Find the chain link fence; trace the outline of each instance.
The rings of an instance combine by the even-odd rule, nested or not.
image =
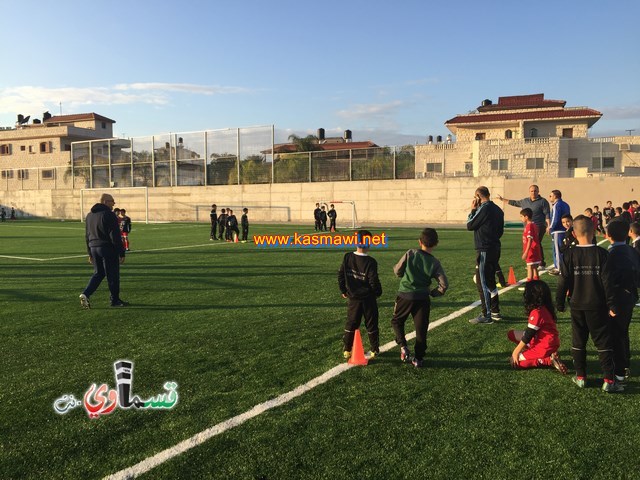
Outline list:
[[[273,126],[243,128],[167,134],[143,137],[74,142],[71,147],[70,166],[1,170],[0,189],[9,190],[66,189],[191,186],[373,180],[415,178],[415,150],[413,146],[352,149],[345,143],[344,148],[295,153],[274,153],[274,131]]]

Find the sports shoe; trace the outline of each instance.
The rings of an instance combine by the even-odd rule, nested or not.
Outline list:
[[[366,357],[366,358],[370,360],[376,358],[378,354],[379,356],[379,351],[375,351],[371,350],[372,351],[369,351]]]
[[[485,317],[482,315],[480,315],[476,318],[471,319],[470,318],[469,323],[474,324],[493,324],[494,322],[492,318],[490,317]]]
[[[547,272],[549,275],[556,276],[560,275],[560,271],[558,269],[554,268],[551,268],[547,270]]]
[[[602,391],[608,393],[616,393],[623,392],[624,390],[624,386],[620,383],[616,381],[615,381],[611,383],[605,381],[602,386]]]
[[[498,281],[497,283],[496,281],[496,287],[500,289],[504,288],[504,284],[502,282]]]
[[[625,372],[624,376],[626,380],[630,380],[629,379],[631,376],[631,372],[629,368],[625,368]]]
[[[91,308],[90,304],[89,297],[84,294],[80,294],[79,298],[81,307],[85,309],[89,309]]]
[[[559,356],[557,352],[553,352],[550,356],[551,361],[554,368],[564,375],[567,374],[568,369],[567,368],[565,364],[561,361]]]
[[[346,361],[347,360],[351,358],[351,353],[352,352],[344,350],[346,351],[343,351],[343,357]]]
[[[572,378],[572,382],[578,386],[580,388],[585,388],[586,384],[586,378],[576,376]]]
[[[129,306],[129,303],[121,300],[119,300],[119,301],[111,303],[111,307],[125,307]]]
[[[424,365],[424,360],[414,358],[411,362],[414,367],[418,368],[422,368]]]
[[[402,362],[408,363],[412,361],[411,353],[410,352],[408,348],[409,347],[401,347],[400,358]]]
[[[500,312],[491,312],[491,319],[495,322],[500,321],[502,320],[502,316],[501,316]]]

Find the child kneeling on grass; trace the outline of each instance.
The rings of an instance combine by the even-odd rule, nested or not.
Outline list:
[[[343,355],[345,359],[350,359],[355,333],[360,326],[363,314],[370,344],[369,358],[373,358],[379,353],[378,308],[376,298],[382,296],[382,287],[379,279],[376,260],[368,255],[372,234],[366,230],[362,230],[357,233],[358,237],[358,243],[356,252],[350,252],[345,255],[338,272],[338,283],[342,297],[348,300],[347,307],[347,318],[344,330],[343,340],[344,348]]]
[[[556,325],[556,317],[550,289],[544,281],[538,280],[532,280],[526,283],[523,296],[525,308],[528,316],[528,324],[526,330],[509,330],[507,335],[509,340],[517,344],[512,353],[510,361],[513,368],[533,368],[547,366],[552,366],[563,374],[567,374],[567,368],[560,359],[557,351],[560,345],[559,335]]]
[[[419,240],[420,249],[411,249],[407,251],[394,267],[394,272],[401,280],[395,303],[393,317],[391,321],[394,330],[396,343],[401,346],[401,362],[411,362],[416,368],[423,367],[423,361],[426,350],[426,340],[429,323],[430,307],[430,297],[443,296],[448,287],[448,281],[440,262],[431,253],[438,243],[438,236],[436,230],[432,228],[425,228],[421,233]],[[415,349],[415,356],[412,360],[405,336],[405,323],[410,313],[413,318],[416,332]],[[430,288],[432,279],[436,279],[438,286],[432,289]]]

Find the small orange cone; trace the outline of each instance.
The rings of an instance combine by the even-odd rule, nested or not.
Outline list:
[[[508,280],[508,285],[513,285],[517,284],[517,279],[516,281],[514,270],[512,266],[510,266]]]
[[[352,365],[359,365],[363,366],[368,364],[368,360],[365,358],[363,345],[359,329],[358,328],[355,332],[353,344],[351,353],[351,357],[349,358],[348,363]]]
[[[235,232],[234,235],[234,243],[239,243],[238,236]]]

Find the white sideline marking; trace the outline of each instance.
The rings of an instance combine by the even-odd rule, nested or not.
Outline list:
[[[339,375],[354,366],[345,362],[338,365],[319,376],[292,390],[272,399],[259,404],[247,411],[215,425],[196,434],[189,438],[150,457],[132,466],[105,477],[104,480],[125,480],[134,478],[175,457],[194,447],[199,446],[211,438],[240,425],[253,418],[273,408],[280,406]],[[430,323],[428,330],[435,328],[447,322],[463,315],[481,304],[480,299],[469,305],[435,321]],[[380,347],[380,352],[386,352],[397,346],[394,340]],[[506,292],[517,287],[520,283],[501,289],[499,293]],[[415,331],[405,336],[409,340],[414,339]]]
[[[0,258],[16,259],[37,261],[44,262],[49,261],[70,259],[77,258],[83,258],[89,255],[85,253],[86,254],[63,256],[59,257],[45,258],[24,257],[18,256],[0,255]],[[197,247],[221,245],[228,243],[229,242],[223,243],[210,243],[194,245],[189,245],[170,247],[157,248],[155,249],[138,250],[127,252],[127,256],[128,255],[135,253],[151,252],[160,251],[180,249],[197,248]]]

